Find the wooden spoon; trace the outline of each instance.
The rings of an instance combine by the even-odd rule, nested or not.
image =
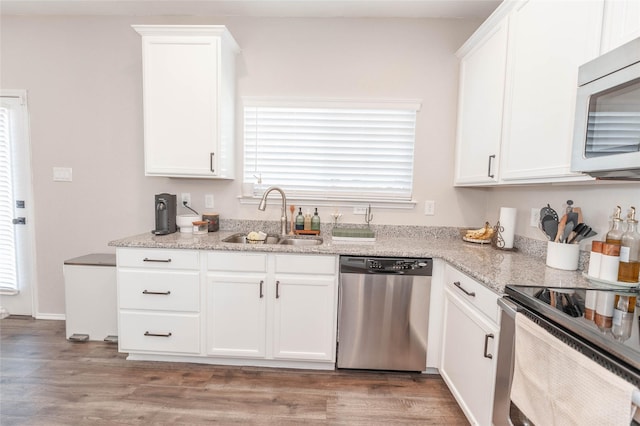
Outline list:
[[[567,220],[567,214],[564,214],[561,219],[558,225],[558,230],[554,242],[561,242],[561,239],[563,235]]]
[[[295,205],[291,204],[289,208],[291,214],[290,223],[290,228],[289,235],[294,235],[295,233],[294,234],[295,218],[294,220]]]

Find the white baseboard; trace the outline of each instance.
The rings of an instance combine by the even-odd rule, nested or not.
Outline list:
[[[53,314],[39,313],[34,316],[35,319],[44,320],[66,320],[66,318],[65,314]]]

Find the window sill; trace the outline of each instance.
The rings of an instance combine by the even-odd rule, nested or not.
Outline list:
[[[311,205],[315,207],[333,207],[337,208],[364,207],[370,206],[377,209],[414,209],[417,203],[417,200],[386,200],[376,199],[366,200],[344,199],[327,199],[315,198],[287,197],[287,202],[292,204],[304,206]],[[246,196],[242,195],[237,197],[240,203],[244,205],[258,205],[261,199],[259,196]],[[273,199],[280,198],[278,193]]]

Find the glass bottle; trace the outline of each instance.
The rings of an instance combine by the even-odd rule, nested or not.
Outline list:
[[[320,229],[320,217],[319,217],[317,208],[315,208],[315,212],[311,220],[311,230],[319,231]]]
[[[627,229],[622,236],[621,240],[620,259],[618,277],[618,281],[634,283],[639,282],[640,268],[640,235],[637,231],[637,226],[638,222],[635,218],[635,208],[631,206],[627,221]]]
[[[311,228],[311,213],[307,210],[304,217],[303,228],[305,230],[310,230]]]
[[[621,243],[622,234],[624,233],[624,230],[622,229],[623,221],[620,216],[621,214],[621,207],[617,205],[615,211],[611,228],[606,235],[605,242],[609,244],[616,244],[620,245]]]
[[[301,208],[299,208],[299,211],[297,217],[296,215],[295,228],[297,230],[303,230],[304,228],[304,217],[302,213]]]
[[[636,297],[618,294],[616,294],[615,297],[611,332],[617,340],[623,341],[628,339],[631,335],[634,313],[636,302]]]

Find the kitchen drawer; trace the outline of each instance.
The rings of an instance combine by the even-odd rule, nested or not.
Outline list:
[[[446,265],[445,276],[445,284],[451,293],[468,302],[496,324],[498,323],[499,308],[497,304],[498,295],[480,283],[471,278],[449,265]]]
[[[209,252],[207,255],[207,266],[208,270],[225,271],[252,272],[266,272],[267,268],[267,254],[261,253],[231,252]]]
[[[199,255],[198,251],[192,250],[179,250],[151,249],[119,248],[117,251],[117,267],[136,267],[166,269],[199,269]]]
[[[172,271],[118,270],[118,297],[120,309],[162,310],[198,312],[200,307],[200,276],[198,271]]]
[[[195,354],[200,353],[200,316],[196,314],[177,314],[155,313],[121,312],[119,318],[119,329],[118,338],[120,351],[125,352],[145,351],[156,352],[186,353]]]
[[[275,255],[275,273],[282,273],[309,274],[336,274],[337,261],[335,256],[311,255],[283,255]]]

